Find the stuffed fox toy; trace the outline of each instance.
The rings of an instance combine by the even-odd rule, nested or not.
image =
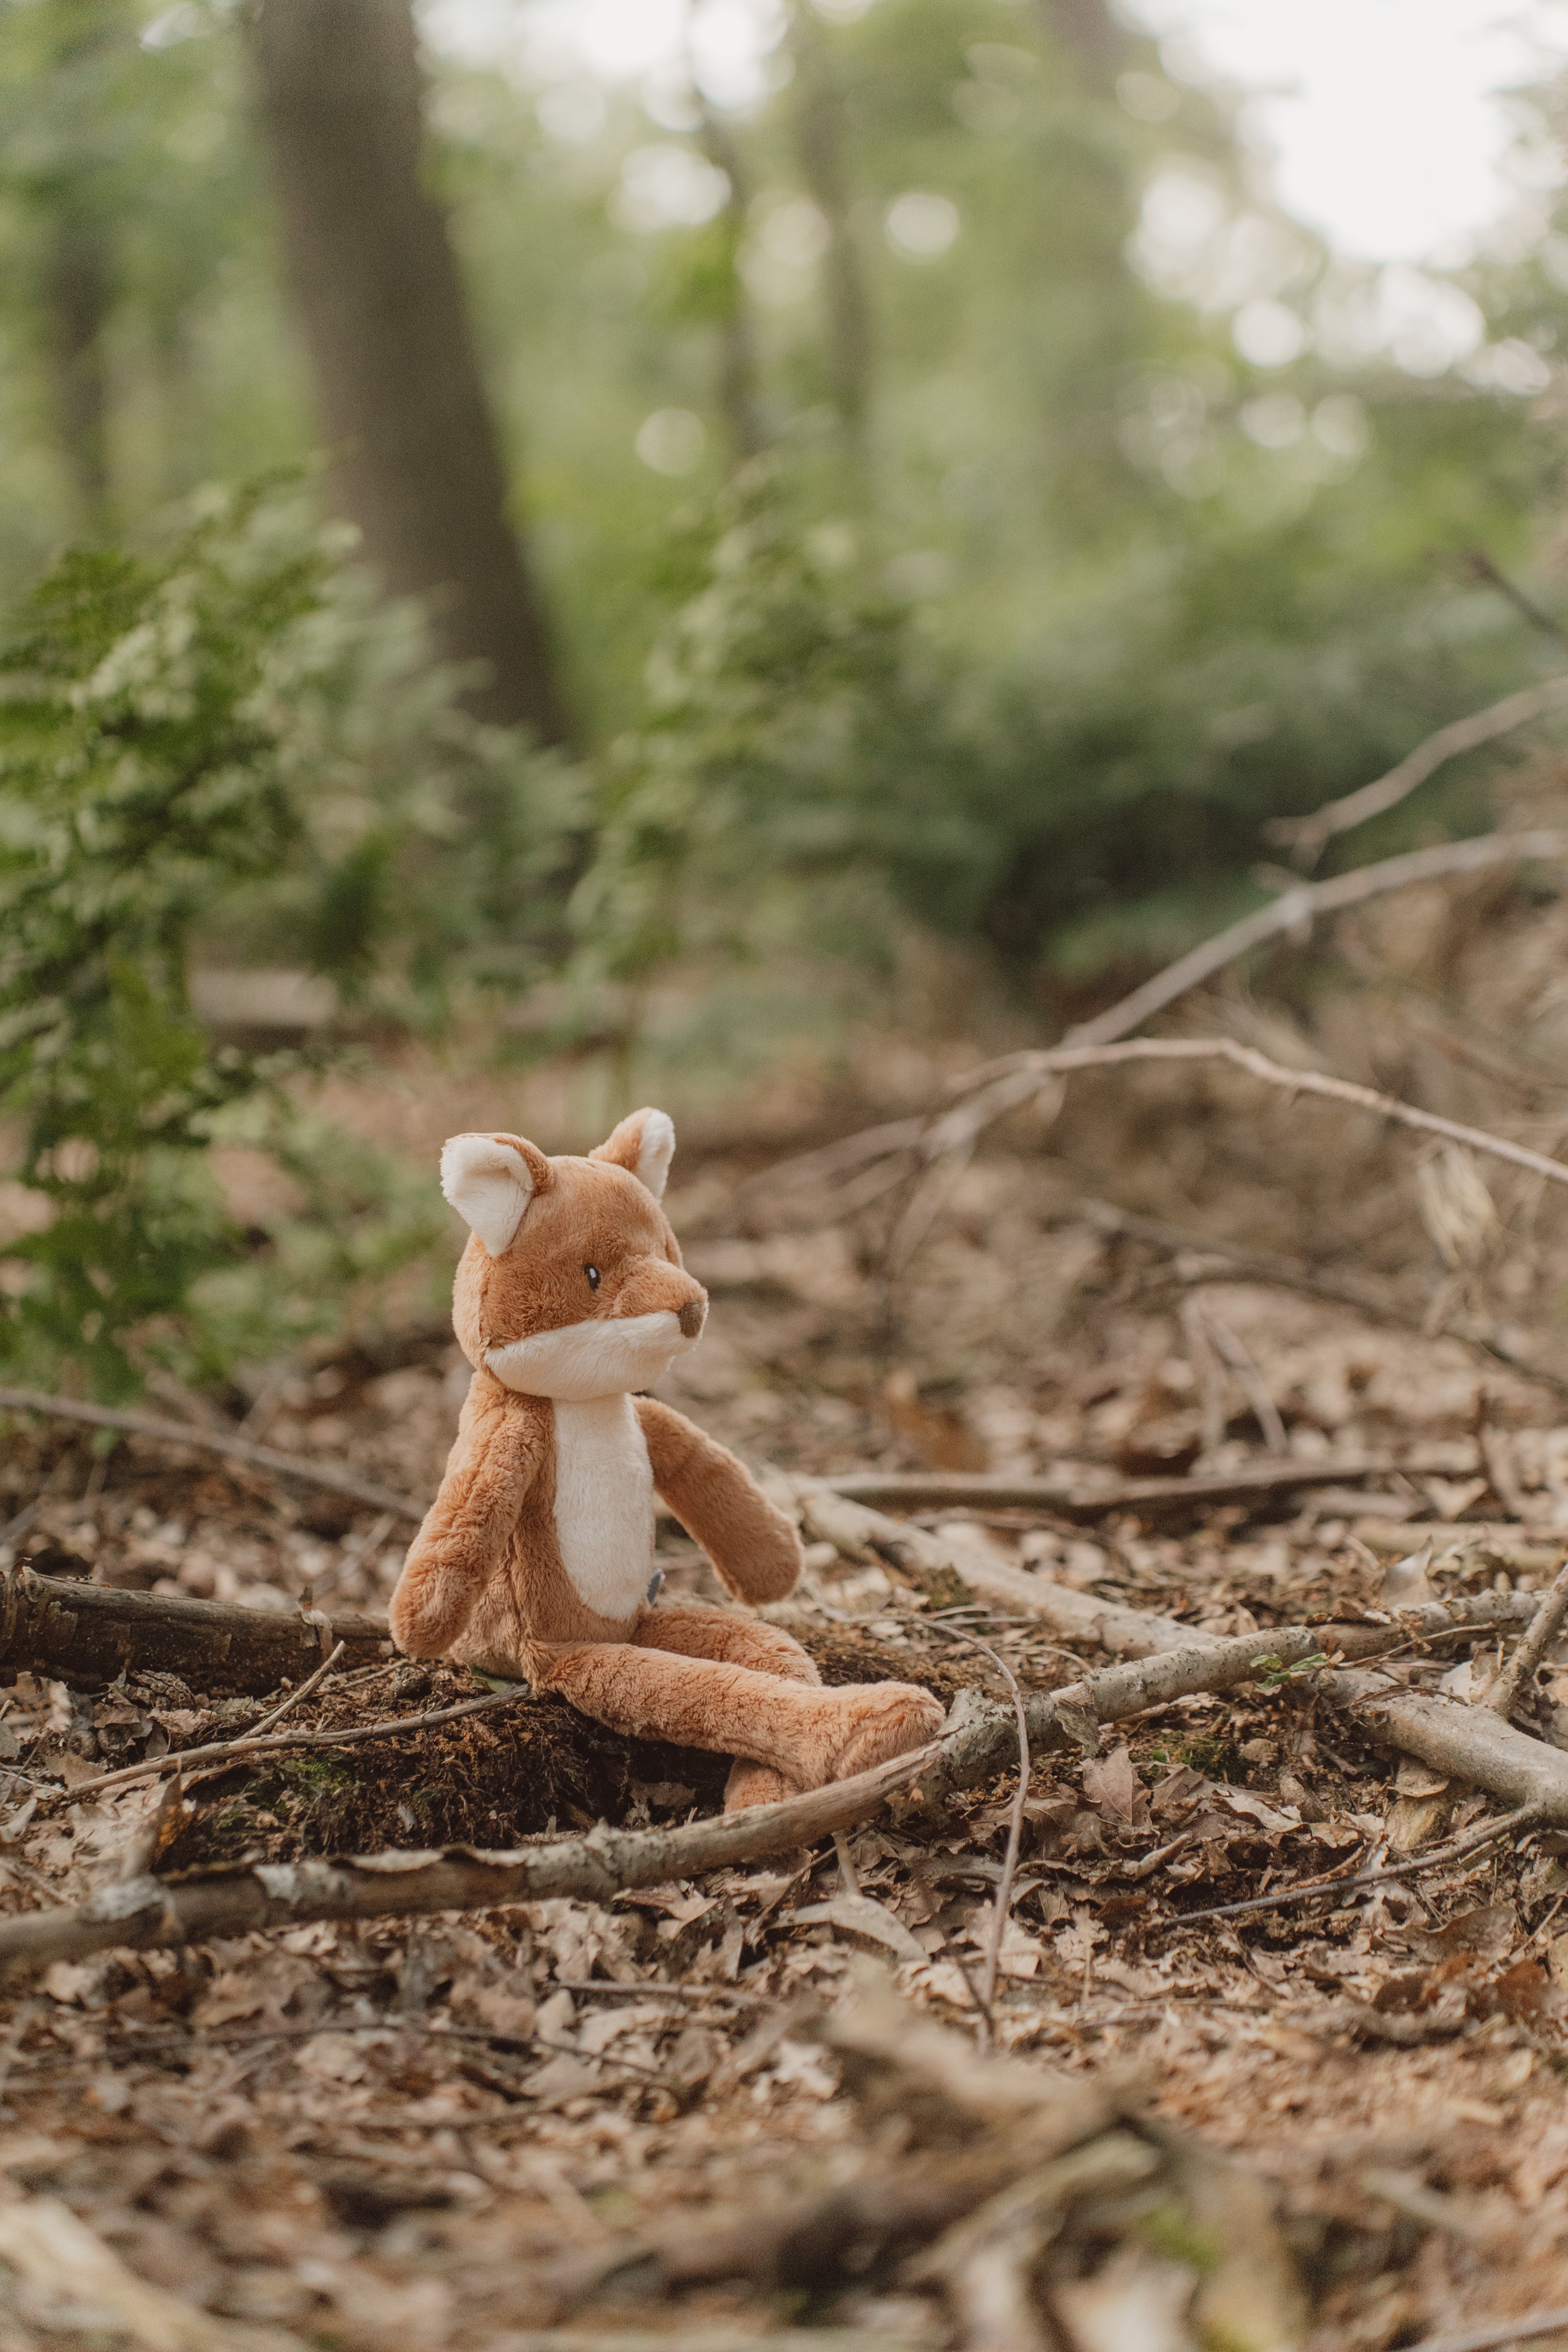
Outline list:
[[[809,1654],[780,1628],[721,1607],[653,1605],[650,1596],[656,1492],[707,1553],[729,1592],[753,1604],[783,1599],[800,1572],[799,1539],[738,1460],[669,1407],[645,1393],[702,1334],[707,1294],[687,1272],[660,1202],[676,1139],[669,1118],[652,1108],[634,1112],[588,1157],[551,1157],[512,1134],[458,1135],[442,1151],[442,1190],[471,1230],[455,1280],[454,1330],[474,1372],[440,1491],[409,1551],[390,1611],[390,1632],[403,1650],[528,1679],[616,1729],[733,1756],[725,1809],[765,1802],[864,1770],[931,1738],[942,1718],[937,1700],[900,1682],[823,1689]]]

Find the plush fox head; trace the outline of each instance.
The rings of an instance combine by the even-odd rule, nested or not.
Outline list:
[[[532,1143],[510,1134],[459,1134],[444,1146],[441,1166],[443,1193],[472,1229],[454,1285],[454,1327],[465,1355],[518,1391],[567,1402],[649,1388],[701,1334],[707,1294],[683,1269],[675,1236],[659,1204],[675,1146],[673,1125],[664,1112],[646,1108],[630,1115],[587,1157],[547,1157]]]

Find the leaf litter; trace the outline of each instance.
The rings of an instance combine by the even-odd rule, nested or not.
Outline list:
[[[1301,1672],[1151,1710],[1087,1753],[1036,1763],[987,2051],[974,2007],[1013,1803],[1008,1772],[927,1810],[912,1796],[822,1849],[592,1904],[562,1900],[430,1920],[321,1926],[51,1967],[0,2000],[0,2347],[112,2342],[510,2347],[542,2342],[979,2344],[995,2311],[1067,2352],[1208,2345],[1397,2347],[1435,2330],[1568,2304],[1568,1839],[1546,1831],[1445,1870],[1229,1920],[1190,1916],[1418,1852],[1484,1817],[1482,1800],[1375,1751]],[[1262,1459],[1263,1433],[1237,1390],[1217,1441],[1159,1257],[1066,1217],[1058,1180],[1002,1157],[973,1168],[952,1229],[925,1251],[907,1318],[956,1335],[889,1379],[871,1343],[875,1288],[846,1247],[792,1288],[783,1259],[729,1266],[718,1347],[695,1360],[679,1402],[739,1450],[785,1473],[986,1466],[1015,1477],[1073,1463],[1126,1475]],[[1555,1399],[1465,1350],[1236,1281],[1206,1292],[1269,1391],[1295,1453],[1408,1460],[1389,1478],[1166,1521],[944,1506],[928,1522],[1086,1591],[1227,1634],[1403,1605],[1405,1554],[1434,1595],[1546,1585],[1568,1539],[1568,1421]],[[718,1807],[721,1761],[611,1736],[547,1700],[355,1748],[237,1762],[165,1805],[155,1781],[72,1801],[73,1782],[248,1729],[268,1702],[212,1696],[163,1674],[93,1693],[16,1681],[0,1723],[0,1895],[11,1911],[68,1900],[113,1882],[153,1824],[159,1873],[389,1846],[507,1846],[595,1822],[676,1822]],[[46,1505],[16,1551],[47,1573],[291,1608],[330,1584],[336,1605],[383,1608],[401,1555],[373,1520],[131,1441],[89,1495],[90,1456],[47,1429],[15,1440],[3,1468],[11,1493]],[[900,1571],[812,1545],[801,1594],[776,1610],[834,1681],[887,1676],[1004,1695],[984,1655],[953,1644]],[[277,1388],[267,1442],[333,1452],[388,1483],[432,1483],[456,1418],[455,1364],[422,1345],[417,1362],[342,1388],[330,1362]],[[446,1706],[485,1687],[465,1671],[387,1661],[328,1681],[289,1720],[317,1731]],[[969,1616],[1027,1690],[1060,1687],[1086,1664],[1035,1622]],[[1405,1660],[1413,1687],[1484,1691],[1487,1663],[1440,1650]],[[672,1594],[722,1598],[694,1546],[661,1523],[659,1554]],[[1011,1239],[1033,1325],[974,1315]],[[1544,1676],[1537,1728],[1568,1730],[1568,1662]]]

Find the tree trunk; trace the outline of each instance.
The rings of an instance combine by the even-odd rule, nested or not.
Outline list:
[[[760,413],[756,341],[750,306],[737,262],[750,209],[751,193],[742,155],[732,134],[710,106],[703,104],[699,136],[709,161],[726,173],[731,191],[721,220],[726,245],[727,275],[719,318],[718,402],[728,426],[734,460],[743,462],[760,452],[765,438]]]
[[[422,184],[422,84],[411,0],[253,0],[247,25],[279,209],[285,262],[311,362],[337,504],[362,530],[364,551],[389,593],[426,598],[438,644],[447,658],[483,666],[484,680],[468,698],[477,715],[498,723],[528,722],[546,742],[563,740],[564,722],[539,597],[506,511],[506,478],[444,213]]]
[[[101,225],[89,210],[75,208],[64,196],[51,226],[41,270],[41,289],[58,436],[68,465],[82,515],[90,530],[99,530],[106,520],[109,496],[108,391],[103,339],[111,300],[108,252]]]
[[[203,1694],[266,1693],[310,1674],[337,1640],[346,1643],[343,1671],[378,1661],[390,1645],[384,1622],[357,1614],[317,1622],[297,1615],[188,1599],[142,1594],[15,1570],[0,1574],[0,1681],[12,1682],[21,1671],[86,1688],[106,1685],[125,1673],[157,1671],[174,1674]]]
[[[852,225],[842,102],[825,36],[806,5],[796,5],[792,16],[792,46],[797,76],[796,137],[802,173],[808,192],[826,223],[830,237],[823,258],[829,373],[833,394],[856,455],[864,457],[871,400],[873,340],[870,304]]]
[[[1040,0],[1040,16],[1049,37],[1073,55],[1096,80],[1107,81],[1128,58],[1131,45],[1127,31],[1116,21],[1105,0]]]

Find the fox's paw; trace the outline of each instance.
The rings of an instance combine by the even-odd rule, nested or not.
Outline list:
[[[945,1716],[942,1705],[933,1696],[913,1685],[895,1682],[839,1688],[832,1696],[841,1703],[847,1702],[847,1735],[835,1758],[831,1776],[835,1780],[846,1780],[925,1744],[939,1733]]]
[[[395,1592],[388,1612],[388,1633],[397,1647],[409,1656],[430,1658],[443,1656],[462,1632],[471,1610],[471,1596],[460,1580],[455,1577],[427,1576],[410,1586],[406,1580]]]
[[[801,1793],[798,1786],[770,1766],[744,1758],[736,1758],[725,1788],[723,1809],[726,1813],[784,1801]]]

